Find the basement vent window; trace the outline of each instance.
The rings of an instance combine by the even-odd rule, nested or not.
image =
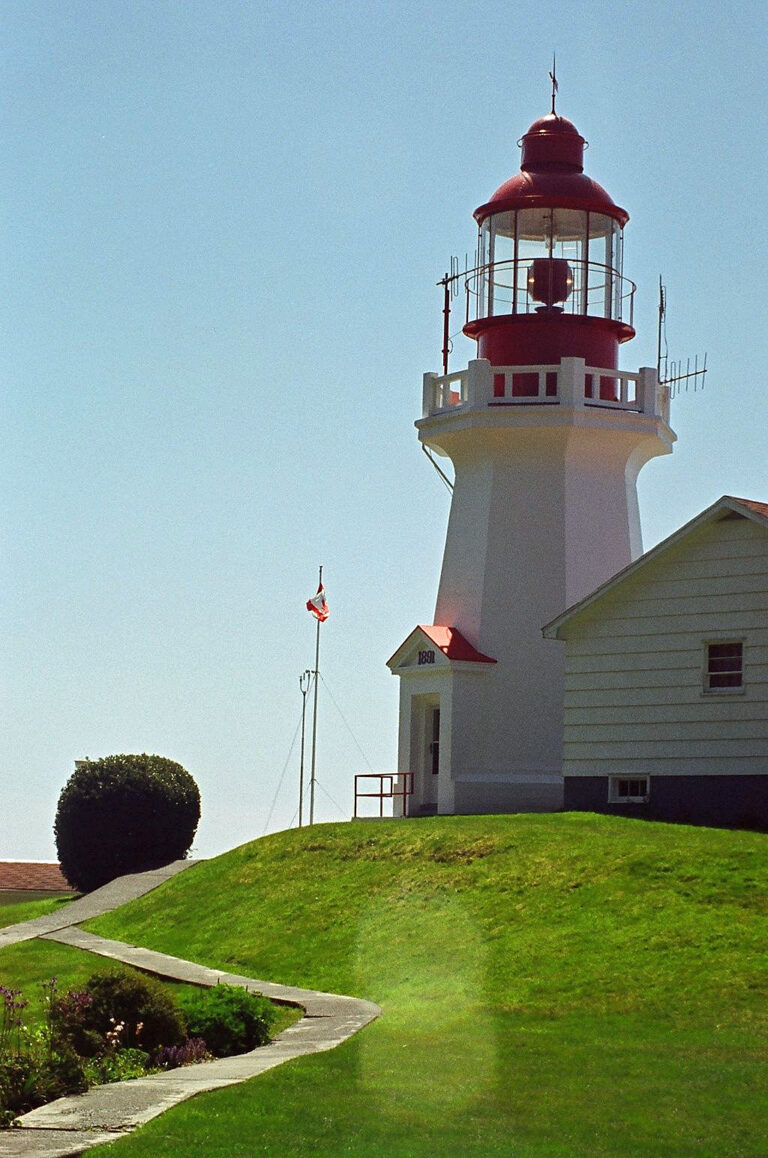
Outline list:
[[[650,784],[649,777],[632,778],[615,776],[609,778],[609,803],[644,803],[648,801],[650,792]]]
[[[730,692],[743,689],[743,641],[710,643],[706,645],[706,655],[705,692]]]

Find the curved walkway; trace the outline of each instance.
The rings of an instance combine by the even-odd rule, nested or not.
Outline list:
[[[129,1132],[173,1106],[198,1093],[242,1082],[293,1058],[334,1048],[380,1015],[379,1006],[361,999],[286,986],[215,970],[174,957],[97,936],[76,927],[81,922],[111,910],[151,890],[194,862],[178,861],[160,870],[124,877],[46,916],[0,930],[0,946],[39,937],[65,944],[125,963],[162,978],[211,987],[224,982],[258,991],[274,1001],[303,1008],[306,1015],[268,1045],[236,1057],[219,1059],[127,1081],[92,1088],[86,1094],[65,1097],[19,1117],[19,1128],[0,1130],[0,1155],[33,1158],[66,1158]]]

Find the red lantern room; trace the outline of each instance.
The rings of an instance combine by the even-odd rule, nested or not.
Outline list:
[[[503,184],[474,214],[479,226],[477,262],[467,281],[467,318],[464,333],[478,342],[478,357],[489,360],[493,366],[556,364],[565,356],[584,358],[589,365],[613,369],[618,367],[618,345],[634,337],[632,309],[635,285],[622,277],[622,230],[629,218],[625,210],[616,205],[604,189],[583,172],[584,139],[570,121],[553,112],[534,122],[522,139],[521,172]]]

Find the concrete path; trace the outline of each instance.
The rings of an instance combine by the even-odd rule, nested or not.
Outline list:
[[[0,931],[0,946],[39,936],[122,962],[163,978],[207,986],[223,983],[244,986],[279,1002],[304,1008],[305,1016],[267,1045],[240,1056],[207,1062],[141,1078],[92,1088],[85,1094],[65,1097],[19,1117],[19,1128],[0,1130],[0,1155],[33,1158],[68,1158],[103,1142],[112,1141],[195,1094],[242,1082],[293,1058],[334,1048],[381,1014],[378,1005],[352,997],[290,987],[215,970],[174,957],[99,937],[75,927],[75,923],[108,911],[151,890],[192,862],[180,861],[155,872],[124,877],[50,915]]]
[[[75,925],[108,912],[151,891],[179,872],[199,863],[193,860],[178,860],[162,868],[142,873],[125,875],[78,899],[62,903],[54,912],[37,918],[0,929],[0,949],[4,946],[35,938],[49,932]]]

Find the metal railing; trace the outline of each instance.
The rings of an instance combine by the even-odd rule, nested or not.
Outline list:
[[[457,276],[464,279],[465,293],[465,323],[493,316],[553,313],[581,316],[593,316],[626,322],[633,327],[635,284],[614,268],[597,262],[557,258],[534,257],[501,261],[480,265]]]
[[[379,800],[379,817],[384,818],[384,800],[402,799],[402,817],[408,817],[408,798],[413,795],[414,775],[411,771],[387,774],[378,774],[374,773],[356,774],[354,778],[354,812],[353,819],[361,818],[358,812],[359,800],[371,798]],[[379,791],[365,792],[360,789],[359,782],[367,780],[379,780]]]

